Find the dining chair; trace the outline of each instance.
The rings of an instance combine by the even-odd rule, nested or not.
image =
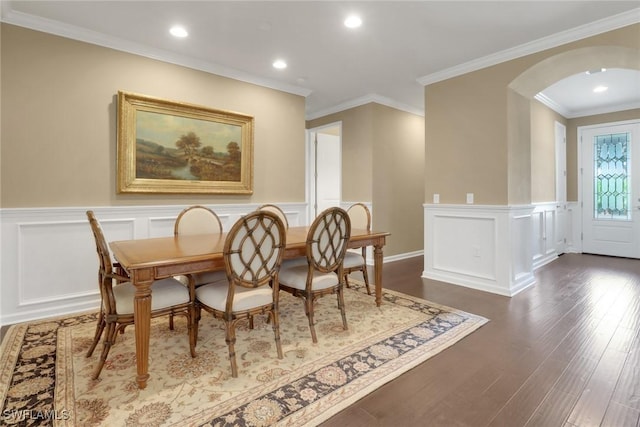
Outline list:
[[[207,207],[199,205],[193,205],[182,210],[176,219],[174,226],[174,235],[215,234],[221,234],[223,230],[222,224],[217,214]],[[187,276],[188,280],[192,280],[195,287],[210,283],[226,281],[226,276],[224,271],[212,271],[208,272],[197,273]]]
[[[288,220],[285,213],[284,212],[280,207],[274,204],[264,204],[259,207],[258,206],[258,210],[262,210],[271,212],[277,215],[279,218],[283,223],[286,229],[290,228],[289,227]]]
[[[286,232],[284,224],[275,213],[257,210],[242,217],[233,225],[225,240],[223,255],[228,286],[219,286],[215,283],[196,288],[196,324],[195,335],[197,340],[197,330],[202,309],[212,314],[214,318],[221,319],[225,322],[225,340],[228,346],[232,377],[238,377],[238,371],[235,353],[236,334],[235,330],[237,322],[244,319],[248,320],[252,330],[253,316],[266,313],[274,331],[278,359],[283,359],[279,328],[279,283],[278,276],[286,244]]]
[[[98,378],[108,356],[110,349],[115,343],[117,332],[124,333],[124,329],[128,326],[134,324],[134,306],[135,286],[130,282],[128,277],[118,272],[119,266],[112,262],[110,253],[100,225],[93,212],[90,210],[86,212],[95,241],[99,262],[98,279],[101,298],[101,306],[97,322],[96,330],[93,341],[86,354],[86,358],[91,357],[106,328],[101,356],[92,377],[94,380]],[[151,318],[155,317],[180,314],[187,318],[189,342],[191,356],[195,358],[195,341],[196,337],[194,328],[195,312],[195,297],[194,292],[172,277],[152,282]]]
[[[343,286],[344,275],[343,270],[343,261],[350,235],[351,226],[349,217],[346,211],[336,206],[325,210],[317,216],[308,231],[306,242],[306,265],[282,266],[279,277],[280,289],[304,300],[305,314],[307,315],[313,343],[318,343],[314,323],[314,303],[316,299],[329,294],[337,294],[338,304],[341,313],[344,331],[348,329],[344,303]]]
[[[362,273],[368,295],[371,295],[371,293],[366,262],[366,245],[361,248],[351,249],[346,252],[343,265],[344,271],[345,285],[349,288],[349,283],[348,278],[351,273],[358,271]],[[352,229],[363,229],[369,231],[371,230],[371,215],[367,206],[362,203],[355,203],[346,210],[351,221],[351,225]]]

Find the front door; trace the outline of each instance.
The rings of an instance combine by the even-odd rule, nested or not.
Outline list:
[[[640,258],[640,122],[627,122],[619,124],[604,125],[600,127],[585,127],[580,129],[582,184],[582,252],[587,253],[636,258]]]

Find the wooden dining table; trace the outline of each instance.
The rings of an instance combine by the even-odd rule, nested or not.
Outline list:
[[[110,248],[117,262],[127,271],[136,290],[134,298],[134,313],[137,371],[136,381],[140,390],[145,388],[149,377],[148,367],[151,314],[152,283],[156,280],[169,277],[224,269],[223,249],[226,233],[220,234],[205,234],[116,241],[110,243]],[[389,232],[369,231],[352,228],[348,248],[358,248],[368,246],[373,246],[375,281],[375,303],[380,306],[382,298],[382,277],[383,249]],[[287,231],[284,258],[288,259],[305,256],[307,234],[310,227],[290,227]]]

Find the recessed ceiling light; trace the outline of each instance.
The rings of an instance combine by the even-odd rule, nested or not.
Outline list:
[[[183,38],[187,37],[188,36],[188,32],[187,31],[184,27],[177,25],[172,27],[171,26],[170,32],[174,37]]]
[[[272,64],[274,68],[279,69],[284,69],[287,67],[287,63],[283,60],[279,59],[275,61]]]
[[[362,22],[361,18],[355,15],[350,15],[352,16],[347,17],[345,21],[344,20],[344,25],[349,28],[357,28],[361,26]]]
[[[586,74],[591,75],[603,72],[607,71],[606,70],[606,68],[597,68],[599,69],[595,69],[586,71]]]
[[[599,85],[593,89],[593,92],[598,93],[604,92],[608,90],[608,88],[607,86]]]

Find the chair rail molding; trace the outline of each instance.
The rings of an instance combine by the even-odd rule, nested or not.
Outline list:
[[[423,277],[502,295],[512,296],[535,284],[535,278],[533,272],[533,214],[535,207],[531,205],[507,206],[424,204],[425,235],[424,240],[425,253]]]
[[[86,216],[86,211],[92,209],[100,221],[107,241],[172,236],[175,218],[187,205],[168,205],[164,206],[133,206],[38,208],[13,208],[0,210],[1,225],[0,268],[0,325],[7,325],[36,319],[98,309],[100,302],[96,273],[98,264],[94,240]],[[206,205],[219,215],[225,231],[230,229],[238,218],[256,209],[263,203],[249,204],[220,204]],[[291,226],[308,225],[307,203],[277,203],[284,211]]]

